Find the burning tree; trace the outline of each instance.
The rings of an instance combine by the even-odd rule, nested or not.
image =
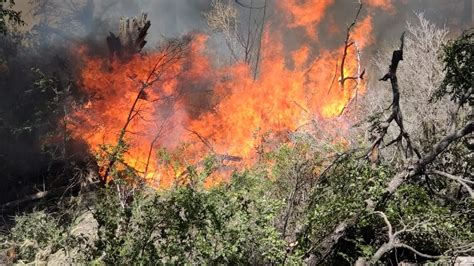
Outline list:
[[[121,159],[125,151],[126,153],[127,145],[125,139],[126,134],[130,133],[129,126],[134,120],[143,117],[140,113],[144,112],[139,105],[141,101],[149,101],[147,94],[147,90],[155,83],[161,80],[167,70],[180,61],[185,53],[186,47],[189,43],[189,39],[183,40],[171,40],[166,42],[160,49],[161,56],[158,57],[152,69],[150,70],[146,80],[138,81],[141,85],[139,88],[135,98],[131,105],[130,110],[123,126],[120,131],[116,145],[112,147],[110,151],[106,151],[107,155],[107,162],[102,175],[102,182],[105,184],[111,173],[117,170],[115,166],[117,162],[124,163]],[[123,195],[124,202],[129,200],[130,195]],[[145,169],[145,173],[147,172],[149,160],[148,157]],[[118,185],[118,190],[124,193],[130,193],[130,191],[124,192]],[[152,141],[149,156],[151,156],[151,151],[154,144]],[[125,163],[125,164],[126,168],[131,167]],[[134,41],[133,48],[136,43]],[[111,175],[117,175],[115,173]],[[134,168],[129,169],[134,170]]]

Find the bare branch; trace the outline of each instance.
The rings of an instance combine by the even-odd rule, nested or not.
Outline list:
[[[462,185],[468,192],[472,200],[473,198],[474,200],[474,192],[473,190],[468,184],[474,185],[474,182],[457,176],[444,172],[436,170],[431,170],[433,171],[427,171],[426,174],[433,174],[447,178],[455,181]]]
[[[249,0],[249,4],[245,4],[237,0],[213,0],[211,3],[211,10],[203,15],[206,17],[208,26],[212,30],[223,34],[230,52],[234,61],[244,61],[253,71],[254,81],[257,77],[262,43],[262,39],[267,13],[267,1],[261,6],[255,7],[253,0]],[[242,15],[241,13],[242,9],[238,9],[236,6],[243,7],[245,12],[245,21],[241,21]]]
[[[404,224],[403,229],[393,233],[393,229],[391,224],[385,213],[380,211],[376,211],[375,214],[379,214],[383,219],[388,228],[387,237],[388,235],[388,241],[381,246],[374,254],[371,259],[372,263],[376,264],[382,257],[384,255],[394,249],[399,248],[405,248],[420,256],[431,259],[438,259],[442,256],[435,256],[424,254],[416,250],[410,246],[406,244],[400,242],[399,236],[404,233],[411,232],[415,231],[423,225],[427,223],[427,222],[416,223],[413,227],[409,228]]]
[[[184,129],[195,135],[201,140],[204,145],[208,147],[211,152],[215,154],[216,153],[212,145],[207,139],[197,132],[191,129],[186,128]]]
[[[439,259],[443,257],[444,256],[437,256],[425,254],[418,251],[412,247],[408,245],[402,243],[400,244],[396,244],[395,247],[398,248],[403,248],[407,249],[411,251],[417,255],[425,258],[432,259]]]
[[[388,218],[385,213],[380,211],[373,212],[377,214],[378,214],[383,218],[385,223],[386,223],[388,230],[387,229],[387,234],[390,240],[391,239],[396,235],[393,234],[393,229],[391,224]]]
[[[348,27],[346,33],[346,37],[344,43],[344,47],[341,65],[340,66],[340,79],[339,81],[342,87],[344,87],[346,81],[349,80],[357,80],[361,79],[361,76],[355,77],[345,77],[344,70],[348,54],[348,50],[355,42],[351,41],[351,33],[353,29],[356,24],[362,10],[363,6],[363,5],[360,1],[358,10],[355,17],[353,21]]]
[[[398,80],[396,73],[398,68],[399,62],[403,60],[405,32],[401,36],[400,42],[401,41],[400,49],[393,52],[392,60],[388,73],[379,81],[391,81],[393,98],[391,106],[392,110],[390,116],[382,123],[375,126],[375,131],[372,132],[374,140],[367,157],[372,159],[373,164],[379,159],[372,156],[378,153],[379,148],[387,133],[390,124],[394,121],[396,122],[400,130],[399,136],[388,144],[385,146],[389,146],[395,143],[399,143],[405,138],[407,145],[406,156],[410,158],[413,156],[414,151],[419,158],[421,156],[417,149],[413,147],[411,139],[409,135],[405,130],[400,104],[400,94]]]

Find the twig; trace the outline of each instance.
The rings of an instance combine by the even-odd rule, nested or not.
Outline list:
[[[353,28],[356,24],[361,12],[363,5],[360,1],[359,8],[353,21],[349,26],[346,33],[346,38],[344,42],[344,47],[341,65],[340,66],[340,82],[342,87],[344,87],[346,81],[349,80],[357,80],[361,77],[345,77],[344,74],[345,63],[347,59],[348,53],[348,49],[355,43],[350,41],[351,36],[351,32]]]
[[[186,128],[184,129],[195,135],[201,140],[203,144],[204,144],[210,149],[212,153],[216,154],[216,153],[211,143],[205,138],[197,132],[193,130]]]

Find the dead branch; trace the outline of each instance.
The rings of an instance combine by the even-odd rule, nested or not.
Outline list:
[[[472,253],[473,250],[474,252],[474,242],[472,242],[470,243],[457,246],[454,248],[446,252],[447,253],[451,253],[457,256],[461,254],[467,254]]]
[[[197,132],[191,129],[189,129],[185,128],[185,130],[189,131],[189,132],[198,137],[205,146],[208,147],[211,152],[215,154],[216,153],[212,145],[207,139]]]
[[[359,8],[353,21],[348,27],[346,33],[346,37],[344,43],[344,47],[341,65],[340,66],[340,80],[339,80],[342,87],[344,87],[346,81],[349,80],[358,80],[362,78],[362,76],[354,77],[345,77],[344,70],[348,54],[348,49],[355,44],[355,42],[351,40],[351,33],[353,29],[357,22],[363,7],[363,3],[359,2]]]
[[[409,135],[405,130],[402,113],[400,107],[400,93],[397,75],[396,75],[399,63],[403,60],[404,38],[406,33],[403,33],[401,37],[401,45],[399,50],[394,50],[391,63],[388,73],[379,81],[386,81],[390,80],[392,89],[393,100],[391,106],[392,110],[390,116],[383,122],[377,124],[372,132],[372,136],[374,139],[373,143],[368,153],[367,157],[374,163],[378,162],[378,157],[380,146],[386,136],[389,126],[394,120],[400,129],[400,135],[395,139],[389,142],[386,146],[389,146],[395,143],[400,143],[404,138],[407,144],[406,155],[409,159],[413,157],[413,152],[415,152],[420,159],[421,156],[417,149],[413,147],[411,139]]]

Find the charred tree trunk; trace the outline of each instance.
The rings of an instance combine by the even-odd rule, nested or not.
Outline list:
[[[118,36],[111,32],[107,38],[107,42],[111,59],[118,58],[124,60],[126,60],[132,56],[140,52],[146,44],[148,42],[145,40],[149,27],[150,29],[151,24],[146,13],[142,13],[140,18],[135,17],[131,18],[123,17],[120,21],[119,31]]]

